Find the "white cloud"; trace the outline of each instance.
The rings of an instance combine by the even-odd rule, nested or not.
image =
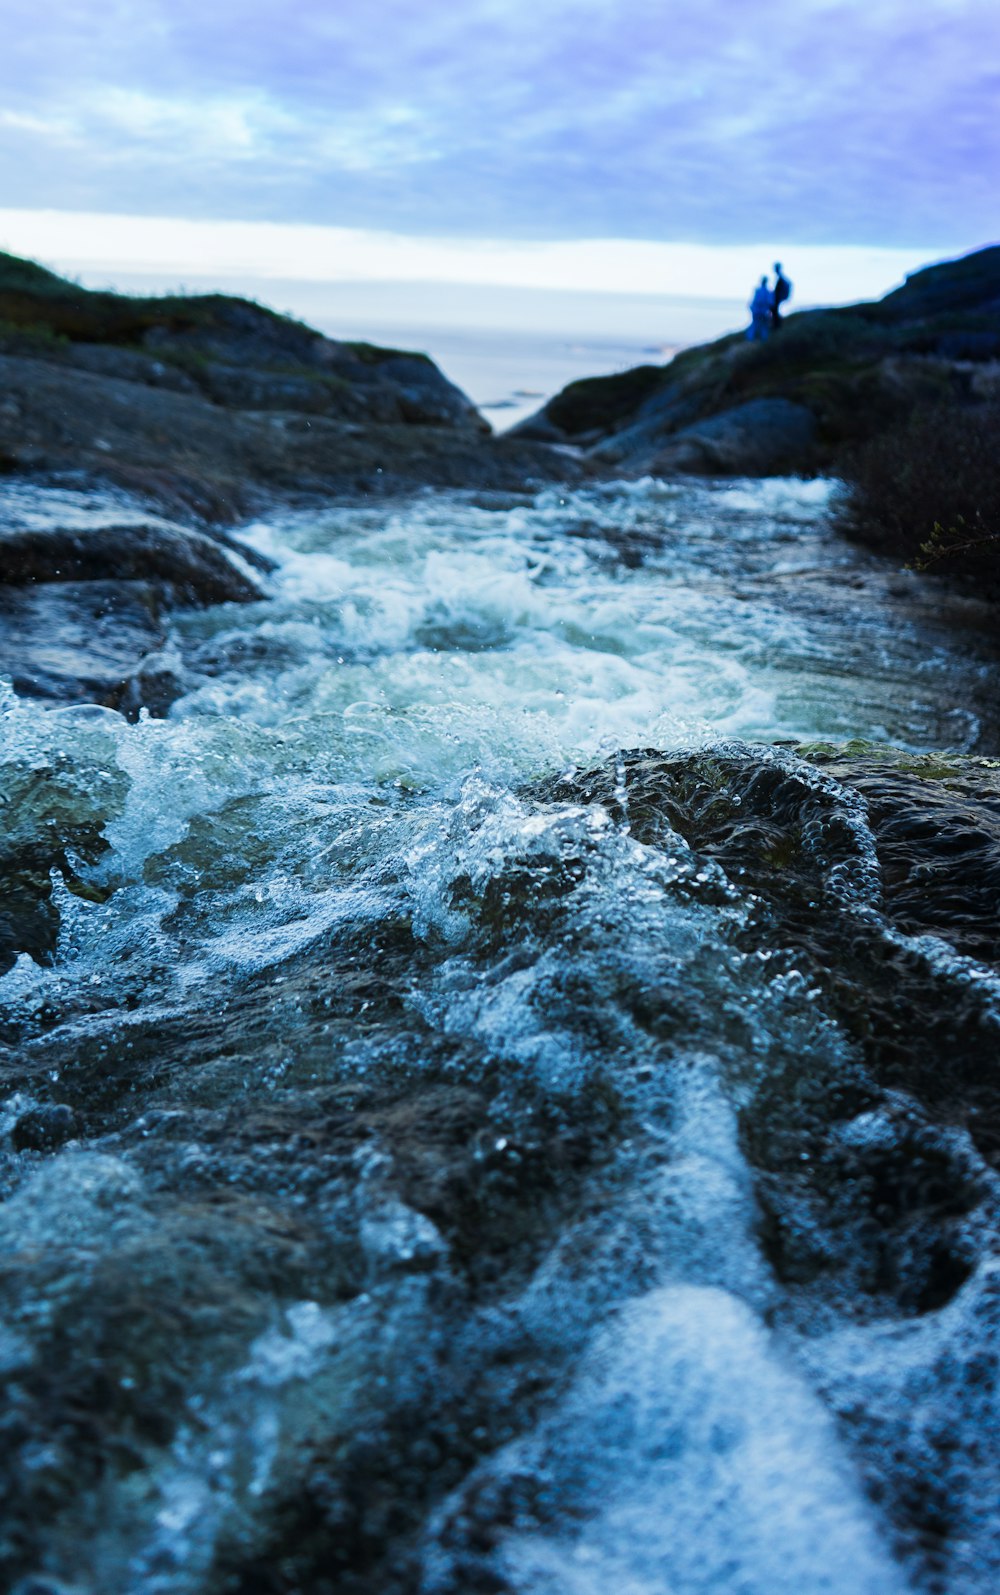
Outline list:
[[[45,37],[37,25],[36,0],[6,0],[4,50],[0,58],[0,180],[9,203],[261,217],[488,236],[593,233],[720,240],[761,236],[908,243],[934,236],[960,237],[970,247],[995,225],[995,173],[1000,164],[994,0],[773,0],[764,11],[736,0],[476,0],[335,0],[212,0],[49,0]]]

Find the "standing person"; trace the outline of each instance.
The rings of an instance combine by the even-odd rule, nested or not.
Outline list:
[[[749,340],[753,341],[766,339],[770,333],[774,312],[774,299],[766,274],[761,279],[749,304],[752,320],[746,335]]]
[[[772,326],[774,330],[778,329],[781,323],[780,308],[783,303],[789,299],[792,289],[792,284],[783,273],[781,263],[775,263],[774,268],[776,279],[773,291],[773,303],[771,315]]]

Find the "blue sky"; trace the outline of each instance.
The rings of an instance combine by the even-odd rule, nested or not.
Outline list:
[[[786,244],[855,245],[953,251],[992,241],[1000,164],[1000,26],[995,0],[693,0],[464,0],[349,0],[262,4],[260,0],[47,0],[6,0],[0,71],[0,192],[6,207],[290,223],[491,240],[625,239],[727,245],[774,239]]]

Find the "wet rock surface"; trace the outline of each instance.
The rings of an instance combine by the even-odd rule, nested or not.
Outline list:
[[[991,1595],[996,1582],[997,1234],[996,770],[987,755],[929,755],[830,739],[845,721],[988,750],[989,656],[957,657],[944,627],[853,553],[825,555],[813,484],[681,493],[648,483],[633,490],[469,495],[340,508],[247,530],[256,559],[232,567],[271,599],[170,611],[170,647],[147,657],[176,669],[179,696],[161,720],[83,704],[42,711],[17,694],[3,703],[0,965],[0,1478],[6,1499],[0,1582],[153,1595],[455,1595],[700,1587],[799,1595],[821,1574],[834,1595]],[[65,490],[51,548],[70,561],[101,558],[101,540],[59,542],[100,507]],[[77,564],[71,581],[26,582],[14,595],[99,587]],[[747,727],[747,741],[706,732],[708,716]]]
[[[1000,772],[995,761],[816,748],[802,750],[821,775],[741,753],[670,760],[656,753],[627,753],[614,765],[542,789],[554,800],[600,802],[626,822],[639,840],[655,846],[675,832],[756,896],[746,941],[775,939],[794,950],[800,977],[823,987],[863,1048],[867,1066],[879,1081],[914,1093],[950,1122],[966,1128],[985,1158],[1000,1167],[1000,1080],[993,987],[970,980],[955,953],[1000,968],[997,909],[1000,898]],[[841,789],[858,794],[861,804],[844,805]]]
[[[121,525],[99,525],[75,528],[57,527],[0,529],[0,567],[5,587],[17,587],[40,583],[112,580],[153,582],[159,587],[165,603],[204,605],[227,602],[249,602],[261,597],[260,588],[229,558],[225,549],[207,535],[167,523],[147,524],[128,522]],[[260,563],[249,549],[243,558]]]
[[[39,1544],[81,1533],[98,1500],[116,1550],[92,1577],[180,1589],[452,1591],[525,1588],[521,1555],[599,1517],[615,1490],[575,1482],[574,1412],[597,1456],[634,1466],[613,1410],[671,1367],[690,1391],[690,1315],[706,1312],[697,1365],[759,1359],[755,1388],[794,1408],[798,1386],[774,1368],[754,1316],[715,1287],[728,1272],[726,1230],[745,1222],[763,1254],[739,1289],[812,1358],[848,1448],[856,1447],[903,1559],[949,1580],[973,1510],[949,1427],[970,1422],[995,1385],[975,1336],[952,1341],[939,1432],[909,1425],[901,1408],[856,1407],[856,1383],[817,1349],[834,1327],[933,1323],[963,1299],[997,1233],[996,1018],[986,995],[918,938],[945,929],[946,903],[932,891],[920,922],[905,894],[893,899],[902,846],[912,874],[935,855],[936,837],[919,824],[922,784],[930,780],[993,859],[998,777],[987,761],[933,762],[825,748],[810,756],[735,745],[673,756],[639,752],[525,790],[530,841],[485,872],[452,867],[447,899],[466,924],[460,982],[489,990],[572,943],[573,957],[546,1000],[549,1022],[572,1026],[594,1061],[556,1087],[495,1046],[429,1023],[411,994],[435,989],[451,953],[398,917],[334,936],[255,979],[231,982],[199,1013],[109,1011],[99,993],[86,1027],[78,1001],[23,1024],[1,1074],[15,1112],[3,1174],[8,1397],[3,1420],[11,1529],[2,1551],[6,1577],[37,1576]],[[767,959],[773,1000],[837,1014],[851,1040],[802,1066],[808,1019],[755,1045],[750,1007],[711,1020],[694,965],[676,969],[676,949],[599,972],[626,925],[578,917],[600,880],[603,835],[654,860],[681,914],[715,914],[738,988]],[[686,1242],[682,1205],[687,1156],[704,1198],[713,1188],[702,1093],[713,1091],[698,1044],[717,1047],[754,1193],[750,1209],[718,1189]],[[610,1306],[659,1279],[678,1245],[701,1256],[689,1300],[672,1288],[656,1318],[654,1376],[635,1309],[631,1372],[616,1372],[629,1336],[575,1365]],[[959,941],[986,932],[986,895],[952,927]],[[144,1478],[168,1535],[132,1505],[131,1478]],[[891,1574],[865,1541],[873,1592]],[[170,1508],[195,1493],[201,1528]],[[933,1015],[951,1015],[945,1065]],[[659,1490],[657,1470],[634,1488]]]
[[[170,665],[161,656],[170,614],[179,608],[255,601],[263,596],[257,574],[268,563],[230,539],[220,542],[206,534],[164,521],[104,523],[93,514],[80,525],[18,524],[16,498],[0,528],[0,660],[16,692],[45,702],[102,704],[136,714],[142,709],[162,714],[180,689]]]

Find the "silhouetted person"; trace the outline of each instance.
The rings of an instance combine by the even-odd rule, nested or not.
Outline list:
[[[774,268],[776,279],[773,291],[773,299],[771,315],[772,329],[777,330],[781,323],[780,307],[791,296],[792,284],[783,273],[781,263],[775,263]]]
[[[747,338],[752,341],[767,339],[772,326],[774,311],[774,297],[765,274],[761,279],[749,304],[752,318],[751,325],[747,332]]]

